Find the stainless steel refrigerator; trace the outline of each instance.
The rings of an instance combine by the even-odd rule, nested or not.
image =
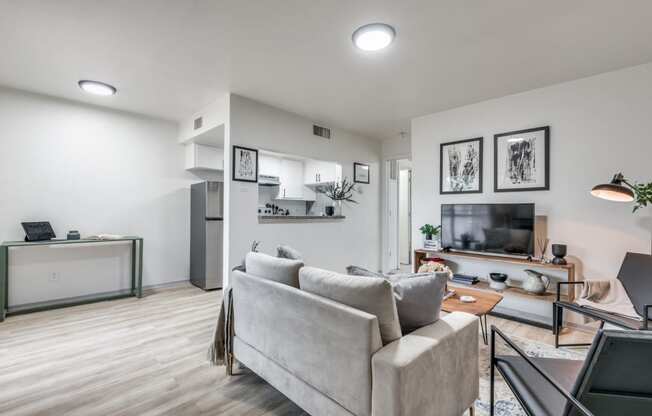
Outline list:
[[[223,282],[223,198],[224,186],[223,182],[204,182],[191,185],[191,232],[190,255],[190,277],[191,283],[205,290],[217,289],[222,288]]]

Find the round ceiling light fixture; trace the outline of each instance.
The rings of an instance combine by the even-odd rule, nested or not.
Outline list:
[[[382,23],[372,23],[360,27],[352,34],[352,39],[355,46],[364,51],[377,51],[388,47],[393,41],[396,35],[396,31],[392,26]]]
[[[81,89],[91,94],[103,96],[107,96],[116,95],[117,89],[113,86],[102,82],[90,80],[81,80],[77,83]]]

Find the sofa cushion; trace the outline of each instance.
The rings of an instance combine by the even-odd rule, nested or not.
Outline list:
[[[402,336],[396,305],[392,291],[392,287],[388,280],[377,278],[362,278],[344,275],[329,271],[310,267],[303,267],[299,273],[300,289],[341,303],[374,315],[378,318],[380,333],[384,345],[396,340]]]
[[[397,309],[401,327],[403,333],[408,333],[439,320],[440,312],[446,284],[448,277],[447,273],[431,273],[412,276],[409,275],[397,276],[391,280],[396,300]]]
[[[274,257],[266,254],[254,252],[249,252],[245,258],[246,272],[254,276],[271,280],[298,288],[299,286],[299,271],[304,265],[302,261]]]

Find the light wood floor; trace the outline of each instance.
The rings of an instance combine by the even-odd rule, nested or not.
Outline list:
[[[248,372],[229,378],[225,376],[224,367],[211,367],[206,361],[206,351],[213,333],[221,292],[204,292],[189,285],[149,291],[143,299],[132,298],[12,317],[0,324],[0,415],[73,415],[77,416],[140,415],[221,415],[225,416],[306,415],[300,409],[258,377]],[[494,324],[510,334],[552,344],[553,339],[550,331],[496,318],[489,317],[489,325]],[[582,342],[590,340],[591,335],[574,331],[564,341]]]

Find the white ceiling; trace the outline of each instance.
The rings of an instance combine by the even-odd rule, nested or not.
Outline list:
[[[652,0],[573,0],[405,0],[378,1],[356,0],[197,1],[161,0],[24,0],[18,1],[0,0],[0,84],[173,120],[185,118],[225,92],[233,92],[310,117],[318,122],[335,125],[375,138],[397,138],[399,130],[409,129],[409,118],[577,78],[652,61]],[[381,53],[362,53],[353,47],[349,36],[361,24],[378,21],[389,23],[397,29],[396,42]],[[120,92],[111,98],[96,98],[81,93],[76,84],[79,79],[95,79],[114,84]]]

